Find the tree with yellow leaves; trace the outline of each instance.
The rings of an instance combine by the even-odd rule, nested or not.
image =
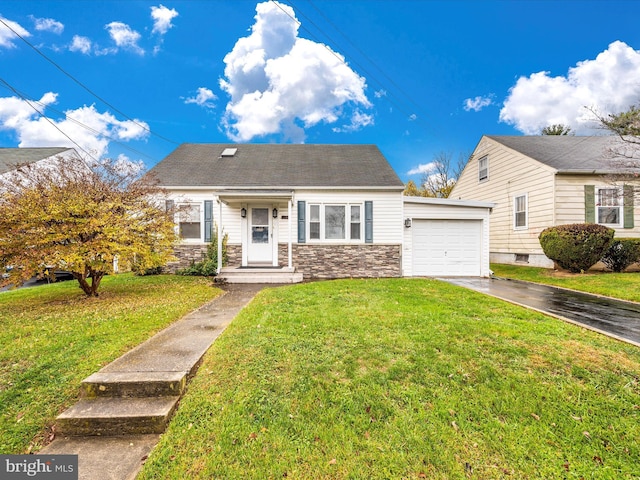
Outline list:
[[[172,257],[173,245],[177,241],[172,214],[166,211],[162,191],[151,179],[115,160],[107,160],[91,166],[78,159],[60,158],[46,166],[28,165],[20,166],[13,172],[0,178],[0,272],[10,267],[8,277],[0,281],[0,285],[19,285],[34,275],[43,275],[45,271],[58,270],[70,272],[87,296],[98,296],[98,289],[104,275],[113,273],[115,261],[122,267],[141,272],[163,265]]]

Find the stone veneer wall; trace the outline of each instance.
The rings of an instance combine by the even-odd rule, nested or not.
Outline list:
[[[303,273],[305,279],[311,279],[386,277],[401,277],[401,245],[358,244],[349,245],[292,244],[293,265],[297,271]],[[166,270],[173,273],[205,258],[208,244],[198,245],[183,244],[175,247],[174,254],[179,260],[166,265]],[[242,252],[242,245],[227,245],[228,266],[237,267],[241,266]],[[288,266],[287,244],[278,244],[279,266]]]
[[[356,245],[329,245],[307,244],[292,244],[292,251],[293,265],[297,271],[303,273],[305,279],[317,278],[322,279],[354,277],[358,278],[375,277],[401,277],[401,245],[360,244]],[[279,244],[279,265],[284,266],[288,265],[287,254],[287,244]]]
[[[242,264],[242,246],[239,244],[227,244],[227,256],[228,258],[226,266],[233,267],[240,267]]]
[[[189,267],[193,263],[201,262],[206,256],[208,245],[204,244],[204,245],[181,244],[174,247],[174,255],[178,261],[170,262],[166,265],[165,270],[171,273],[175,273],[178,270]]]
[[[174,247],[174,255],[178,261],[170,262],[165,267],[166,272],[174,273],[178,270],[188,267],[193,263],[199,262],[205,259],[209,244],[182,244]],[[241,265],[242,251],[241,245],[227,245],[227,253],[228,259],[227,266],[237,267]]]

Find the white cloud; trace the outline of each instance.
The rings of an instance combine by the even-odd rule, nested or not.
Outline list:
[[[478,112],[487,106],[491,105],[493,102],[491,96],[481,97],[483,96],[477,96],[474,98],[469,98],[465,99],[464,104],[464,110],[469,111],[474,110],[472,111]]]
[[[9,48],[14,48],[17,46],[14,42],[17,38],[16,33],[22,37],[29,37],[30,33],[19,24],[0,16],[0,20],[5,23],[0,23],[0,47]]]
[[[138,45],[141,35],[127,25],[121,22],[111,22],[105,26],[116,45],[120,48],[132,51],[137,54],[142,55],[144,54],[144,50]]]
[[[611,44],[593,60],[586,60],[569,69],[567,75],[553,77],[546,71],[531,74],[529,77],[520,77],[511,89],[500,113],[500,120],[512,125],[524,134],[539,134],[543,127],[552,124],[562,124],[570,126],[576,134],[594,134],[600,132],[591,112],[586,107],[595,108],[603,115],[627,110],[631,105],[637,104],[640,98],[640,53],[621,41],[616,41]]]
[[[386,97],[387,95],[387,91],[383,89],[376,91],[374,93],[375,98],[379,98]]]
[[[370,114],[366,114],[359,111],[360,110],[355,110],[350,120],[350,123],[342,126],[333,128],[332,131],[336,133],[345,133],[357,131],[367,126],[375,125],[374,116]]]
[[[215,104],[214,102],[217,98],[213,91],[205,87],[198,87],[197,94],[193,97],[189,97],[184,100],[184,104],[195,104],[205,108],[210,109],[215,108]]]
[[[64,29],[64,25],[60,22],[56,20],[49,18],[38,18],[32,17],[35,25],[35,29],[39,31],[46,31],[54,33],[58,35],[62,33]]]
[[[82,156],[87,152],[94,158],[100,158],[107,154],[111,139],[122,141],[139,140],[148,137],[148,127],[145,123],[138,120],[132,121],[120,121],[108,112],[101,113],[97,111],[93,105],[65,111],[66,117],[59,119],[46,119],[42,117],[25,101],[16,97],[5,97],[0,99],[0,129],[14,132],[19,142],[19,147],[63,146],[76,148]],[[58,94],[49,91],[38,101],[37,108],[41,111],[48,106],[56,103]]]
[[[415,113],[411,114],[410,114],[408,118],[409,121],[416,121],[418,117]]]
[[[74,35],[71,45],[69,46],[69,50],[73,52],[80,52],[84,54],[89,54],[91,51],[92,43],[89,38],[77,35]]]
[[[343,57],[320,44],[298,37],[298,23],[292,8],[281,3],[266,2],[257,4],[255,21],[249,36],[239,39],[230,53],[225,56],[225,78],[220,80],[220,86],[230,97],[223,122],[227,134],[233,141],[247,141],[253,138],[273,134],[281,134],[289,141],[304,142],[304,130],[321,122],[333,123],[346,113],[351,116],[351,125],[355,128],[369,123],[353,111],[359,106],[367,108],[371,105],[364,92],[366,81],[345,64]]]
[[[408,175],[424,174],[428,174],[436,170],[437,164],[437,162],[430,162],[426,164],[420,164],[416,167],[412,169],[407,172]]]
[[[161,4],[157,7],[153,6],[151,8],[151,17],[153,18],[154,22],[152,33],[157,33],[161,35],[166,34],[169,29],[173,27],[172,19],[178,16],[178,12],[174,9],[169,9]]]

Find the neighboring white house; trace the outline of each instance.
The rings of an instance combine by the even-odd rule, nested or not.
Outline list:
[[[379,277],[399,277],[405,275],[488,275],[488,257],[482,253],[487,249],[489,203],[414,200],[401,194],[405,186],[375,145],[183,144],[150,171],[169,193],[169,204],[180,207],[175,220],[183,241],[176,251],[179,262],[169,267],[176,269],[201,259],[212,237],[213,228],[228,236],[228,268],[218,270],[229,281],[248,281],[261,272],[266,272],[263,281],[278,269],[290,276],[285,281],[299,281],[304,278]],[[442,235],[464,239],[474,245],[472,249],[423,250],[423,244],[437,242]],[[451,257],[471,255],[470,250],[477,254],[475,268],[461,269]],[[481,224],[481,234],[471,229],[456,230],[467,220]],[[410,236],[413,231],[420,231],[422,236]],[[436,256],[449,256],[445,262]],[[437,238],[428,235],[438,230]],[[453,220],[455,225],[441,222]],[[417,264],[412,257],[422,259]],[[426,224],[429,219],[437,223]]]
[[[75,149],[66,147],[35,147],[33,148],[0,148],[0,179],[10,180],[11,174],[20,166],[37,164],[35,165],[45,167],[61,160],[72,159],[80,159]]]
[[[557,225],[577,223],[598,223],[615,229],[617,237],[640,238],[640,228],[635,220],[640,213],[638,206],[634,205],[634,184],[620,185],[611,179],[621,171],[615,156],[615,138],[603,136],[483,136],[474,151],[450,195],[451,199],[471,199],[496,203],[491,216],[490,257],[492,262],[510,264],[522,263],[534,266],[553,267],[553,262],[544,255],[538,237],[545,228]]]

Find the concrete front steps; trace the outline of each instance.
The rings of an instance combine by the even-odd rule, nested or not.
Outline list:
[[[295,271],[294,267],[224,267],[216,278],[219,281],[226,283],[243,283],[247,284],[251,283],[262,284],[276,284],[299,283],[303,281],[303,274]]]
[[[109,436],[160,433],[164,431],[176,408],[187,383],[187,372],[98,372],[85,379],[81,385],[81,400],[57,417],[57,431],[63,435],[74,436]]]

